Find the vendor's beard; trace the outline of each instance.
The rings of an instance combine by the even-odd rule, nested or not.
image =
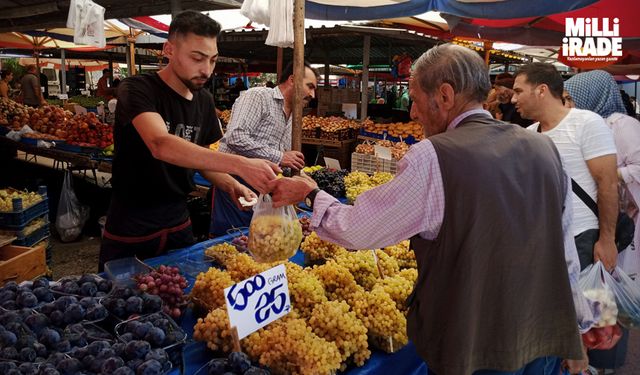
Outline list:
[[[180,79],[184,85],[192,91],[197,91],[203,88],[206,81],[209,77],[195,77],[191,79],[186,79],[180,78]],[[205,81],[205,83],[200,84],[195,83],[193,80],[200,79],[198,78],[206,80]]]

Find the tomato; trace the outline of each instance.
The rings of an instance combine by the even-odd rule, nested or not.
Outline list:
[[[583,334],[582,335],[582,339],[585,346],[590,349],[593,348],[597,341],[596,334],[592,331],[594,330],[590,330]]]

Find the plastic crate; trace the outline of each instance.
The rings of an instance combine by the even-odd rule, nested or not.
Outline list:
[[[12,242],[13,245],[31,247],[50,236],[49,223],[45,215],[43,224],[30,233],[26,234],[26,228],[19,231],[15,231],[13,235],[18,238]],[[4,233],[9,233],[9,231],[4,231]]]
[[[81,146],[65,143],[60,143],[59,145],[57,142],[55,148],[58,149],[65,151],[78,153],[89,154],[93,154],[97,152],[101,152],[102,150],[100,148],[96,147],[91,147]]]
[[[394,174],[397,172],[397,160],[390,160],[382,159],[373,155],[370,155],[358,153],[352,153],[351,164],[351,171],[360,171],[368,174],[372,174],[376,172],[388,172]]]
[[[139,273],[146,273],[154,269],[138,259],[134,257],[128,257],[126,258],[121,258],[106,262],[104,266],[104,270],[108,279],[112,280],[115,285],[125,287],[136,287],[136,281],[132,278]]]
[[[6,236],[17,237],[17,239],[22,239],[27,237],[31,234],[36,230],[40,229],[42,226],[49,225],[48,212],[33,219],[24,225],[19,228],[4,228],[0,225],[0,236]],[[42,219],[42,221],[38,227],[32,229],[31,233],[27,233],[27,229],[31,229],[29,228],[37,219]]]
[[[42,196],[43,200],[29,207],[25,208],[23,206],[23,202],[21,198],[17,198],[13,200],[13,212],[0,212],[0,225],[3,229],[16,230],[22,230],[30,222],[35,218],[47,213],[48,213],[48,207],[47,190],[46,186],[40,186],[38,189],[38,193]]]

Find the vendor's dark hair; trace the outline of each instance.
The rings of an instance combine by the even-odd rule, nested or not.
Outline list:
[[[4,70],[0,70],[0,79],[3,79],[10,75],[12,72],[11,70],[7,69],[2,69]]]
[[[279,85],[287,81],[290,76],[293,75],[293,61],[290,61],[283,70],[279,81]],[[317,69],[311,67],[311,66],[308,61],[304,60],[304,66],[312,71],[316,77],[316,79],[319,78],[319,73]]]
[[[525,75],[528,83],[535,85],[545,84],[547,85],[552,96],[558,99],[562,99],[564,84],[562,77],[554,65],[546,63],[536,62],[521,66],[514,76]]]
[[[221,30],[221,26],[219,23],[208,16],[196,11],[191,10],[187,10],[178,14],[173,18],[169,28],[169,39],[177,35],[184,35],[191,33],[201,36],[214,38],[218,36]]]

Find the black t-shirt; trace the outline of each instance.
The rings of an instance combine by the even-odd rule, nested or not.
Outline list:
[[[113,195],[107,228],[112,234],[136,236],[152,233],[160,229],[169,228],[180,224],[188,218],[186,196],[194,189],[193,170],[170,164],[154,158],[132,123],[133,118],[144,112],[156,112],[163,118],[169,132],[191,142],[204,146],[214,143],[223,136],[215,112],[215,105],[212,95],[204,90],[194,91],[192,100],[185,99],[168,86],[156,73],[148,75],[135,76],[123,80],[118,87],[118,104],[116,108],[114,131],[115,157],[113,163]]]

